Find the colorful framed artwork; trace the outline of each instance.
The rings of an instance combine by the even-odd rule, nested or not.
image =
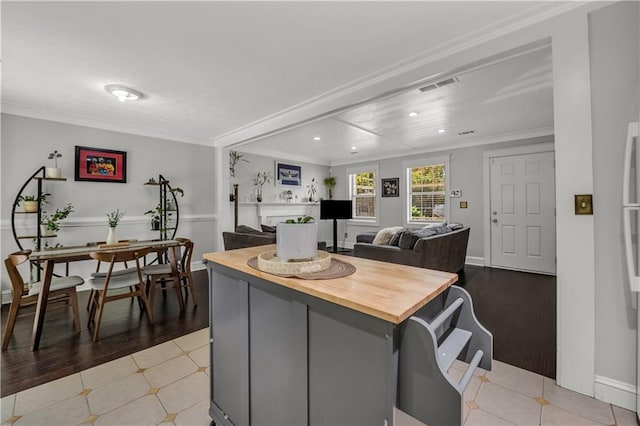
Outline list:
[[[275,174],[276,178],[276,186],[302,186],[301,171],[301,166],[294,165],[276,162],[276,170]]]
[[[111,182],[122,183],[126,183],[126,152],[107,149],[75,146],[75,181]]]
[[[381,179],[382,183],[382,197],[399,197],[399,178],[397,177],[395,178],[385,178]]]

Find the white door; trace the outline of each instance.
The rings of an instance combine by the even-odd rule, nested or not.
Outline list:
[[[537,153],[490,158],[490,212],[491,264],[496,267],[552,274],[556,272],[554,152]]]

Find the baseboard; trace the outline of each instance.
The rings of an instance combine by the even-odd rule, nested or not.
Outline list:
[[[467,256],[465,260],[465,264],[475,266],[480,266],[484,267],[485,265],[485,258],[483,257],[479,257]]]
[[[594,390],[595,398],[602,401],[636,412],[636,386],[610,378],[596,375],[594,379]]]

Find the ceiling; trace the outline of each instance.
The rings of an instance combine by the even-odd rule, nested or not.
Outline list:
[[[550,50],[543,47],[496,64],[455,72],[456,83],[425,92],[414,89],[337,111],[334,115],[296,127],[294,122],[287,123],[287,129],[258,140],[260,123],[342,90],[375,79],[392,70],[525,21],[532,22],[560,10],[556,2],[97,2],[2,2],[2,108],[4,112],[193,143],[212,145],[241,129],[250,143],[238,144],[237,149],[290,159],[309,159],[326,165],[429,149],[495,140],[500,138],[549,133],[553,125]],[[143,92],[144,98],[137,102],[119,102],[102,88],[108,84],[121,84]],[[461,138],[457,133],[474,129],[475,133]],[[410,111],[420,112],[415,118],[406,117]],[[358,159],[348,153],[356,146]]]

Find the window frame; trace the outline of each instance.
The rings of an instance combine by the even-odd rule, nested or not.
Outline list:
[[[430,223],[436,223],[451,222],[451,217],[450,189],[451,181],[450,154],[445,156],[427,157],[405,161],[403,161],[402,166],[405,178],[405,189],[404,193],[405,199],[403,217],[404,226],[423,226]],[[445,189],[444,200],[445,202],[444,217],[443,221],[412,221],[410,217],[412,198],[412,187],[410,170],[417,167],[426,167],[439,165],[444,163],[445,173]]]
[[[346,170],[346,180],[348,187],[347,193],[350,200],[352,200],[353,206],[352,208],[355,209],[355,203],[353,189],[352,175],[365,172],[373,172],[375,176],[374,182],[375,186],[375,193],[373,197],[374,203],[374,209],[376,213],[375,217],[370,219],[360,218],[353,218],[348,221],[348,224],[352,225],[373,226],[379,226],[380,206],[380,177],[378,164],[369,164],[360,166],[348,168]]]

